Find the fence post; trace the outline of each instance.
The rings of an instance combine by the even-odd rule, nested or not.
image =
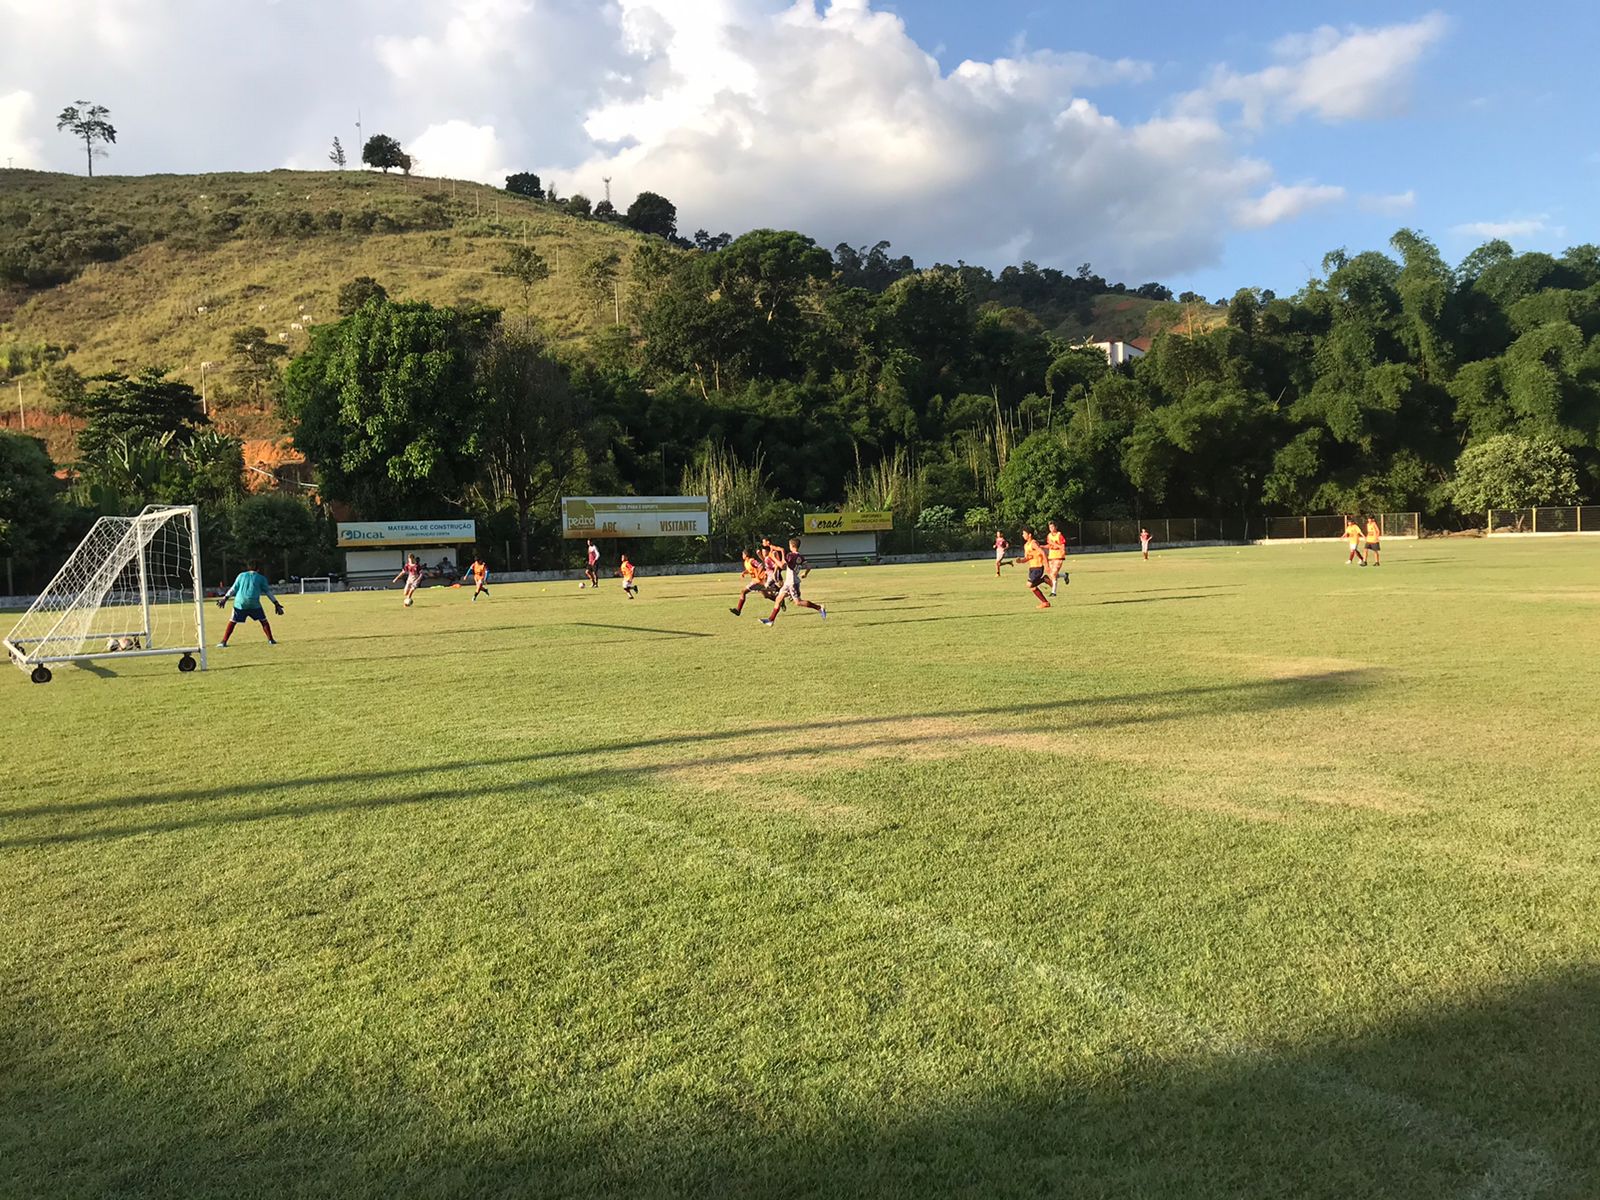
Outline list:
[[[1575,507],[1576,532],[1582,533],[1582,505]]]

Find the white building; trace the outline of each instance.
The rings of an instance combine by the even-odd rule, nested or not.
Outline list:
[[[1130,341],[1088,341],[1084,346],[1094,348],[1105,354],[1109,365],[1116,367],[1146,355],[1150,345],[1150,339],[1141,337]]]

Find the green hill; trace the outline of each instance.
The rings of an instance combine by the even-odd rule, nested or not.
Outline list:
[[[549,262],[553,275],[530,290],[528,313],[560,340],[582,338],[612,320],[611,304],[602,308],[578,283],[581,265],[597,255],[616,251],[626,263],[642,236],[618,225],[572,217],[554,206],[475,183],[350,171],[85,178],[8,169],[0,172],[0,315],[0,378],[28,374],[57,354],[83,373],[161,365],[198,388],[202,361],[225,363],[232,331],[258,325],[293,354],[305,346],[311,325],[337,319],[337,290],[354,276],[371,275],[396,296],[439,303],[476,301],[523,313],[523,293],[516,281],[495,272],[511,244],[526,241]],[[269,414],[233,413],[236,432],[266,436]]]
[[[497,271],[513,244],[527,242],[553,269],[527,296],[526,313],[558,341],[580,340],[610,324],[614,311],[580,284],[581,266],[601,254],[618,253],[625,281],[631,255],[646,239],[621,225],[571,216],[557,206],[476,183],[355,171],[237,173],[90,178],[5,169],[0,172],[0,381],[21,377],[32,394],[30,432],[42,432],[58,462],[72,457],[73,420],[45,415],[35,373],[48,361],[63,361],[85,374],[158,365],[199,389],[203,362],[218,364],[206,373],[219,426],[240,437],[270,441],[282,435],[275,412],[248,401],[230,369],[230,337],[237,329],[258,326],[293,355],[306,347],[313,326],[336,319],[338,289],[357,276],[375,277],[395,297],[444,304],[479,301],[521,316],[526,305],[520,284]],[[1048,329],[1067,340],[1132,339],[1171,323],[1206,328],[1221,316],[1211,307],[1166,305],[1128,294],[1104,293],[1062,319],[1057,311],[1039,311]],[[0,428],[16,428],[17,408],[0,405]]]
[[[1180,304],[1169,301],[1158,301],[1127,294],[1104,293],[1093,297],[1093,317],[1069,317],[1052,328],[1052,332],[1069,341],[1108,340],[1132,341],[1136,338],[1146,337],[1166,328],[1188,329],[1191,323],[1195,332],[1207,330],[1225,322],[1226,311],[1207,304]]]

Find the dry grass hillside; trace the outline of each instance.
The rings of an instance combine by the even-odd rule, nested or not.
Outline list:
[[[229,396],[229,339],[234,330],[257,325],[292,354],[304,349],[313,325],[336,319],[338,289],[353,277],[373,276],[396,298],[445,304],[474,301],[529,315],[558,340],[579,339],[612,321],[613,305],[585,292],[579,277],[583,264],[601,254],[620,254],[625,288],[628,259],[642,236],[620,226],[571,216],[552,206],[479,184],[353,171],[84,178],[23,171],[0,171],[0,256],[30,255],[29,267],[71,274],[63,283],[0,291],[0,374],[23,379],[25,398],[39,362],[57,355],[84,374],[160,364],[199,389],[204,361],[213,395]],[[525,297],[518,282],[496,272],[513,243],[533,245],[553,271]],[[269,414],[240,405],[220,422],[247,436],[270,436],[276,427]],[[32,421],[55,447],[61,435],[40,413]],[[5,424],[17,426],[14,401]]]

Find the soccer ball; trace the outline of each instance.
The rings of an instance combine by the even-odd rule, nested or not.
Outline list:
[[[413,602],[413,597],[408,596],[403,599],[404,606],[408,607],[412,606]]]

